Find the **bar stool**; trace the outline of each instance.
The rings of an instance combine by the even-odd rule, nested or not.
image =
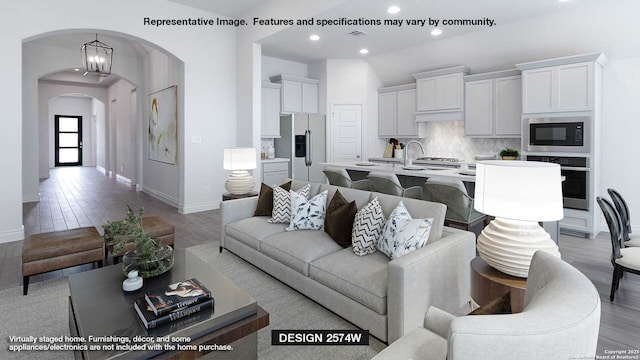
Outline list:
[[[422,187],[418,186],[414,186],[407,188],[403,188],[398,178],[395,174],[387,172],[374,172],[369,172],[368,176],[371,186],[371,191],[398,196],[417,199],[422,199]]]
[[[370,191],[370,181],[367,179],[365,179],[354,181],[351,179],[346,169],[344,168],[332,166],[327,166],[323,171],[329,182],[332,185],[363,190]]]
[[[489,216],[479,212],[474,209],[474,199],[469,196],[465,187],[462,181],[443,178],[432,177],[427,179],[425,186],[431,201],[442,203],[447,205],[445,220],[445,225],[453,224],[464,227],[467,231],[474,225],[482,220],[486,226],[489,222]]]
[[[640,247],[640,235],[631,235],[631,230],[630,215],[628,206],[626,202],[619,192],[612,188],[608,188],[607,191],[611,198],[622,223],[621,233],[624,247]]]

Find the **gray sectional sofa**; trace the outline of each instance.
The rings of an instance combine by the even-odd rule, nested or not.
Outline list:
[[[434,218],[427,245],[402,257],[392,260],[380,252],[361,257],[354,254],[352,247],[342,248],[324,231],[305,230],[299,231],[285,231],[287,224],[269,224],[266,216],[253,217],[257,202],[257,197],[226,201],[221,204],[222,216],[221,246],[256,266],[303,294],[383,341],[391,343],[413,329],[422,325],[425,313],[431,305],[449,312],[456,312],[470,301],[470,262],[476,255],[474,234],[443,226],[446,207],[441,204],[346,188],[339,188],[344,198],[349,201],[355,200],[359,210],[376,196],[379,200],[385,216],[389,215],[401,199],[413,218]],[[311,196],[327,189],[329,193],[327,204],[331,201],[337,187],[329,185],[311,183]],[[299,189],[307,183],[293,180],[291,190]]]

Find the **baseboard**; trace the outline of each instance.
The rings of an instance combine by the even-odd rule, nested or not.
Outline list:
[[[220,208],[220,201],[215,202],[207,202],[195,204],[187,205],[182,204],[178,206],[178,212],[182,214],[187,214],[218,209]]]
[[[39,202],[40,200],[40,194],[38,193],[34,193],[30,194],[24,195],[23,196],[22,202],[24,203],[35,202]]]
[[[116,180],[120,182],[124,183],[131,186],[132,184],[132,180],[123,176],[119,174],[116,174]]]
[[[172,197],[155,190],[147,187],[143,187],[142,190],[143,192],[172,206],[178,208],[178,199],[176,199]]]
[[[96,169],[101,172],[101,173],[106,175],[107,173],[106,169],[100,166],[96,166]]]
[[[0,232],[0,243],[6,243],[16,241],[23,240],[25,236],[24,228],[24,224],[20,229],[12,230],[8,231]]]

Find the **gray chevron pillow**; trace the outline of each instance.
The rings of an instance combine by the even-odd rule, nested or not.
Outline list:
[[[273,188],[273,205],[272,218],[267,221],[273,223],[290,223],[291,217],[291,197],[288,191],[277,186]],[[295,192],[303,197],[308,198],[310,193],[310,184],[307,184]]]
[[[354,219],[354,223],[352,231],[352,240],[353,250],[356,255],[362,256],[370,254],[375,252],[381,233],[385,223],[385,218],[378,200],[377,197],[370,202],[357,212]]]

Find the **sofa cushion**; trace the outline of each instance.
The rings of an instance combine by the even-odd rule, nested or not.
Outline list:
[[[401,200],[387,220],[380,239],[376,247],[391,259],[395,259],[400,257],[426,245],[430,231],[432,222],[432,218],[424,219],[413,219]]]
[[[341,195],[340,191],[336,191],[331,201],[328,206],[325,218],[324,229],[331,237],[334,240],[343,247],[349,247],[352,241],[351,237],[354,219],[357,209],[356,202],[354,201],[349,202]]]
[[[296,270],[306,276],[309,276],[309,263],[319,258],[343,248],[335,242],[324,231],[308,230],[300,230],[302,231],[284,232],[266,237],[261,243],[260,247],[260,251],[264,254]]]
[[[387,304],[387,266],[389,259],[379,251],[367,256],[356,256],[350,248],[346,248],[338,252],[330,254],[312,262],[310,268],[310,277],[315,280],[349,297],[382,315],[386,314]]]
[[[370,254],[375,252],[381,233],[385,223],[385,218],[377,198],[374,198],[371,202],[357,212],[354,221],[352,233],[352,238],[353,252],[357,255],[362,256]]]
[[[268,217],[261,216],[259,217],[252,217],[243,219],[227,224],[225,228],[226,235],[231,237],[254,249],[259,251],[261,247],[259,242],[268,236],[279,233],[284,232],[285,226],[282,224],[272,224],[267,222]]]
[[[262,182],[258,201],[254,215],[255,216],[272,216],[273,206],[273,189],[269,186],[263,183]],[[291,187],[291,181],[280,185],[281,188],[288,191]]]
[[[268,220],[271,223],[290,223],[291,217],[291,199],[290,192],[278,187],[272,189],[274,194],[273,199],[273,207],[272,218]],[[311,185],[306,185],[299,189],[295,190],[295,192],[306,198],[309,198],[310,191]]]
[[[291,201],[291,219],[289,227],[285,229],[288,231],[301,230],[323,230],[324,226],[326,210],[327,191],[322,192],[310,199],[298,194],[294,191],[290,191]]]
[[[379,201],[385,216],[388,217],[400,201],[401,199],[412,218],[433,218],[431,230],[429,236],[428,242],[432,242],[441,238],[443,234],[444,222],[446,211],[446,205],[439,203],[408,198],[401,198],[396,196],[379,193],[372,193],[372,196],[377,197]]]

